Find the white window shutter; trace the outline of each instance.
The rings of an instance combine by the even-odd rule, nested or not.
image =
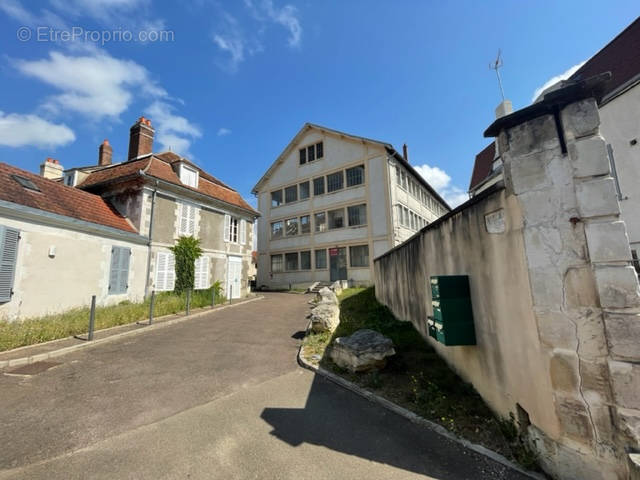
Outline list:
[[[0,226],[0,302],[7,302],[11,300],[14,281],[14,276],[17,259],[18,243],[20,235],[18,230],[12,228]]]
[[[190,235],[194,235],[195,233],[195,218],[196,210],[195,206],[191,205],[189,205],[188,224],[188,234]]]
[[[166,290],[166,283],[167,261],[167,253],[163,252],[158,252],[156,255],[156,274],[155,289],[159,291]]]
[[[179,227],[180,231],[180,235],[188,235],[188,227],[189,209],[189,205],[185,204],[186,203],[181,203],[180,210],[180,225]]]
[[[166,281],[166,287],[165,289],[169,291],[173,291],[175,287],[175,259],[173,253],[167,253],[167,258]]]
[[[204,289],[209,288],[210,284],[209,277],[209,257],[207,256],[203,256],[202,259],[202,288]]]
[[[230,215],[226,214],[225,213],[224,224],[224,241],[229,243],[230,239],[230,229],[231,219]]]
[[[240,222],[240,242],[243,246],[246,242],[246,222],[243,218]]]

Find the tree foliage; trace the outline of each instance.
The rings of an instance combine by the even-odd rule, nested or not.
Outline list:
[[[176,278],[174,291],[179,294],[183,292],[194,288],[195,270],[195,260],[202,255],[202,249],[200,245],[200,240],[191,236],[181,236],[173,247],[170,247],[175,257],[175,270]]]

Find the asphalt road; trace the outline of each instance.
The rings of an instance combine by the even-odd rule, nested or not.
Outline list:
[[[295,357],[299,342],[294,335],[305,327],[309,296],[268,293],[267,298],[167,327],[56,358],[61,364],[31,377],[0,376],[0,479],[307,479],[391,479],[431,478],[441,480],[527,478],[385,410],[297,366]]]

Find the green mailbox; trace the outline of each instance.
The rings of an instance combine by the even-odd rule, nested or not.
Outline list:
[[[468,275],[449,275],[445,276],[430,276],[430,282],[432,297],[433,316],[428,318],[428,332],[430,336],[446,346],[475,345],[476,341]]]

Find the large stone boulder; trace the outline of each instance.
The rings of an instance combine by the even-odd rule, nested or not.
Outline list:
[[[337,295],[338,295],[342,292],[343,288],[343,285],[341,281],[340,280],[336,280],[331,286],[331,290]]]
[[[318,305],[323,304],[327,304],[338,305],[339,303],[337,296],[332,290],[326,287],[319,290],[317,303]]]
[[[329,303],[322,303],[311,310],[310,318],[312,330],[317,333],[324,332],[333,332],[339,324],[339,319],[340,311],[338,305]]]
[[[361,329],[349,336],[336,338],[330,350],[330,357],[340,367],[345,368],[353,372],[360,372],[379,369],[383,368],[386,364],[386,358],[395,354],[392,341],[378,332],[370,329]]]

